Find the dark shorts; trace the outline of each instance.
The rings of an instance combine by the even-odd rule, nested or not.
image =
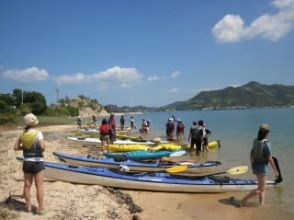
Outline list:
[[[267,171],[268,164],[266,163],[259,163],[257,164],[252,164],[252,169],[254,174],[257,175],[266,175]]]
[[[44,162],[42,161],[37,162],[29,161],[24,161],[23,164],[23,172],[31,174],[36,174],[41,171],[45,169]]]

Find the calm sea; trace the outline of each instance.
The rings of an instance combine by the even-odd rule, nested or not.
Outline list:
[[[254,219],[294,219],[294,125],[294,108],[265,108],[264,109],[234,110],[200,111],[171,112],[149,113],[134,116],[137,127],[140,127],[143,118],[151,121],[151,136],[156,137],[165,137],[165,126],[167,119],[173,115],[183,121],[186,127],[185,134],[187,141],[188,132],[193,120],[205,120],[207,127],[213,132],[208,140],[220,140],[221,144],[221,148],[217,152],[208,154],[196,159],[201,160],[218,160],[222,162],[224,170],[239,165],[250,165],[249,160],[249,153],[252,146],[252,140],[256,137],[258,128],[261,123],[266,123],[270,125],[271,131],[269,137],[272,143],[272,147],[273,155],[277,157],[279,161],[284,180],[282,184],[274,188],[270,188],[267,194],[266,202],[270,208],[262,208],[253,213]],[[254,178],[250,170],[247,174],[237,177],[250,177]],[[241,198],[245,193],[234,193],[234,196]],[[271,170],[268,179],[273,177]],[[186,157],[195,157],[193,153]],[[130,117],[126,116],[127,122]]]

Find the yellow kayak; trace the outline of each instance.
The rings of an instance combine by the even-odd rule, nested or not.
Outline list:
[[[140,144],[135,144],[131,145],[127,144],[110,144],[109,146],[109,150],[113,152],[125,152],[141,150],[145,150],[147,151],[150,147],[151,146]]]
[[[136,144],[132,145],[124,144],[110,144],[109,147],[110,151],[115,152],[125,152],[141,150],[148,150],[152,151],[167,150],[172,151],[181,149],[182,147],[183,146],[173,143],[169,143],[167,144],[160,144],[152,146],[153,145]]]

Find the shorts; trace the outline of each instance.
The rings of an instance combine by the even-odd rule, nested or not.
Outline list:
[[[23,164],[23,172],[31,174],[36,174],[41,171],[45,169],[44,162],[42,161],[35,162],[33,161],[24,161]]]
[[[107,145],[111,144],[110,143],[110,136],[108,135],[103,136],[101,138],[102,146]]]
[[[267,171],[268,164],[266,163],[255,163],[257,164],[252,164],[252,169],[254,174],[257,175],[266,175]]]

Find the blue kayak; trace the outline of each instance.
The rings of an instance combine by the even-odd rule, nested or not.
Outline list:
[[[187,169],[183,172],[186,173],[201,174],[213,171],[217,165],[221,165],[221,162],[217,161],[195,162],[186,161],[174,162],[170,160],[162,160],[136,161],[128,159],[123,160],[119,161],[114,158],[106,158],[104,157],[100,158],[88,156],[80,155],[76,155],[57,152],[53,152],[53,155],[57,157],[60,160],[70,165],[79,166],[103,167],[105,168],[118,169],[123,166],[127,166],[129,170],[134,171],[162,171],[173,166],[180,165],[187,165]]]
[[[123,152],[115,152],[105,153],[104,155],[109,158],[120,157],[122,156],[127,158],[130,159],[142,160],[147,159],[159,159],[163,157],[169,157],[171,154],[176,155],[178,152],[180,157],[182,155],[186,152],[181,150],[179,151],[155,151],[137,150],[139,151]]]
[[[64,164],[45,162],[45,177],[52,179],[74,183],[87,184],[94,184],[111,187],[118,188],[142,190],[176,192],[217,192],[240,191],[246,191],[256,189],[257,185],[256,180],[250,179],[238,179],[227,177],[207,176],[195,178],[196,177],[184,177],[162,172],[146,172],[137,174],[115,171],[105,168],[100,168],[77,166],[73,166]],[[275,181],[267,181],[268,186],[271,186],[275,185]]]

